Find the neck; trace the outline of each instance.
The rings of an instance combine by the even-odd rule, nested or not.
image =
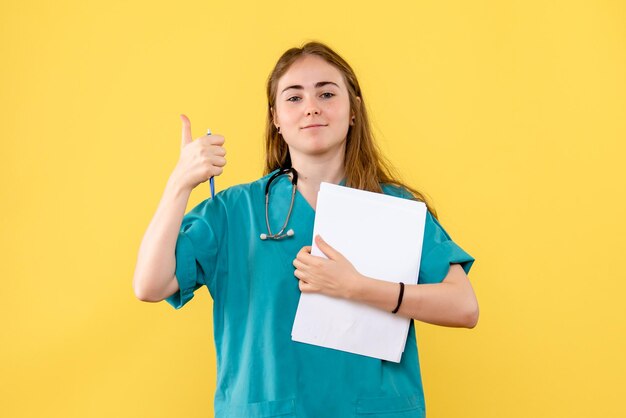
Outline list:
[[[345,144],[338,150],[318,155],[313,155],[300,154],[290,149],[290,153],[292,166],[298,173],[298,177],[297,188],[313,209],[316,210],[317,196],[321,182],[326,182],[334,184],[338,184],[344,177],[344,166]]]
[[[326,182],[334,184],[338,184],[345,176],[344,169],[344,152],[338,152],[331,155],[309,156],[302,156],[297,154],[291,154],[292,165],[298,173],[298,186],[309,189],[318,190],[321,182]]]

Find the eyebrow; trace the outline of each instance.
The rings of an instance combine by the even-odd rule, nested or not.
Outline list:
[[[329,81],[320,81],[322,82],[318,82],[315,84],[315,88],[317,88],[322,87],[326,85],[331,84],[339,88],[339,87],[336,83]],[[303,86],[299,85],[291,85],[293,86],[286,87],[281,93],[281,94],[290,89],[296,89],[303,90],[304,88]]]

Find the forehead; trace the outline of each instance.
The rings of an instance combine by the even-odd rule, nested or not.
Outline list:
[[[307,55],[300,58],[292,64],[286,72],[278,81],[278,94],[286,87],[293,85],[301,85],[306,88],[313,87],[316,82],[325,81],[330,81],[334,82],[344,89],[345,87],[344,79],[341,72],[334,66],[318,56],[312,55]]]

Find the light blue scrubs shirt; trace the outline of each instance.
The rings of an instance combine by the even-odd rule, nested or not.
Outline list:
[[[359,355],[292,341],[291,332],[300,294],[292,263],[301,247],[311,245],[315,212],[298,190],[288,228],[295,230],[295,237],[279,240],[260,240],[259,235],[266,232],[264,188],[271,173],[254,182],[232,187],[201,203],[184,216],[176,246],[176,276],[180,289],[166,301],[178,310],[192,298],[195,290],[206,284],[213,299],[214,334],[217,358],[217,384],[214,402],[216,418],[270,417],[345,418],[349,417],[386,418],[417,418],[426,416],[414,325],[411,320],[405,349],[400,364]],[[440,283],[447,274],[450,263],[460,263],[467,274],[475,260],[453,242],[435,218],[427,213],[418,283]],[[290,177],[283,175],[274,180],[270,193],[270,224],[275,232],[283,225],[290,203],[292,187]],[[407,198],[407,192],[386,184],[383,189],[386,194]]]

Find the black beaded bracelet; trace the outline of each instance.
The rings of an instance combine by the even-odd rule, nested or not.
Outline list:
[[[400,282],[400,290],[397,307],[391,312],[394,314],[396,314],[399,309],[402,302],[404,290],[404,283],[402,282]]]

